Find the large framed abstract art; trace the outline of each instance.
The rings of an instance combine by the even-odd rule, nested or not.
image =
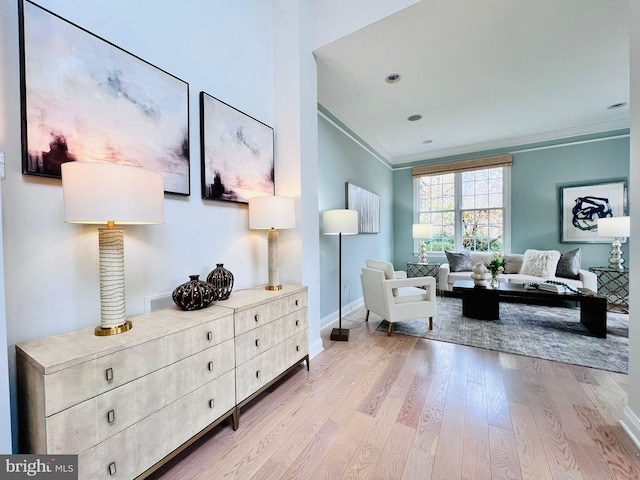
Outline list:
[[[252,197],[274,195],[275,191],[274,178],[274,134],[272,128],[202,91],[200,97],[202,180],[202,198],[209,199],[245,203]]]
[[[142,167],[163,174],[165,192],[190,195],[189,136],[189,89],[187,83],[107,41],[28,0],[20,2],[21,81],[23,174],[61,178],[60,164],[69,161],[106,162]]]
[[[351,183],[346,182],[346,190],[347,208],[358,211],[359,230],[358,233],[372,233],[376,234],[380,232],[380,196],[365,189]]]
[[[611,243],[613,239],[605,237],[598,237],[597,224],[599,218],[625,216],[627,209],[627,189],[626,182],[621,180],[604,183],[595,183],[560,187],[561,219],[561,242],[568,243]]]

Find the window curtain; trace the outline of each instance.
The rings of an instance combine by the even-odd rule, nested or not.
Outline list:
[[[503,167],[511,167],[513,162],[511,153],[502,155],[492,156],[472,159],[418,166],[412,168],[412,177],[417,178],[427,176],[444,174],[483,169]]]

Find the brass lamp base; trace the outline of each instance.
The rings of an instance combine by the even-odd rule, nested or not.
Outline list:
[[[125,323],[119,326],[115,327],[104,328],[98,325],[95,329],[95,336],[107,336],[114,335],[126,332],[133,328],[132,322],[128,319]]]
[[[264,288],[266,288],[266,290],[274,291],[283,289],[283,285],[281,284],[279,285],[268,285]]]
[[[333,328],[332,331],[330,338],[331,340],[342,341],[348,341],[349,333],[349,329]]]

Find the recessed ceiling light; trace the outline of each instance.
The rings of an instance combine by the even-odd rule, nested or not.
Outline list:
[[[627,102],[620,102],[611,105],[606,108],[610,110],[621,108],[627,105]]]
[[[417,114],[416,115],[412,115],[407,118],[408,121],[417,121],[421,119],[422,117],[421,115]]]
[[[427,139],[429,140],[425,140],[421,143],[425,144],[429,144],[433,142],[433,140],[431,139]]]
[[[396,73],[392,73],[392,74],[387,75],[385,79],[386,82],[391,84],[399,82],[401,79],[402,78],[400,74]]]

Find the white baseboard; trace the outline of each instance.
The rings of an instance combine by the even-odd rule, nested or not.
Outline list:
[[[334,323],[338,322],[338,318],[339,312],[337,310],[327,315],[321,319],[321,330],[329,327],[333,326]],[[361,296],[360,298],[342,307],[343,319],[346,314],[363,305],[363,299]]]
[[[620,419],[620,423],[622,427],[632,440],[639,449],[640,447],[640,418],[628,407],[630,406],[625,406],[623,410],[622,418]]]
[[[323,343],[321,338],[319,338],[311,344],[309,346],[309,356],[311,360],[323,351]]]

